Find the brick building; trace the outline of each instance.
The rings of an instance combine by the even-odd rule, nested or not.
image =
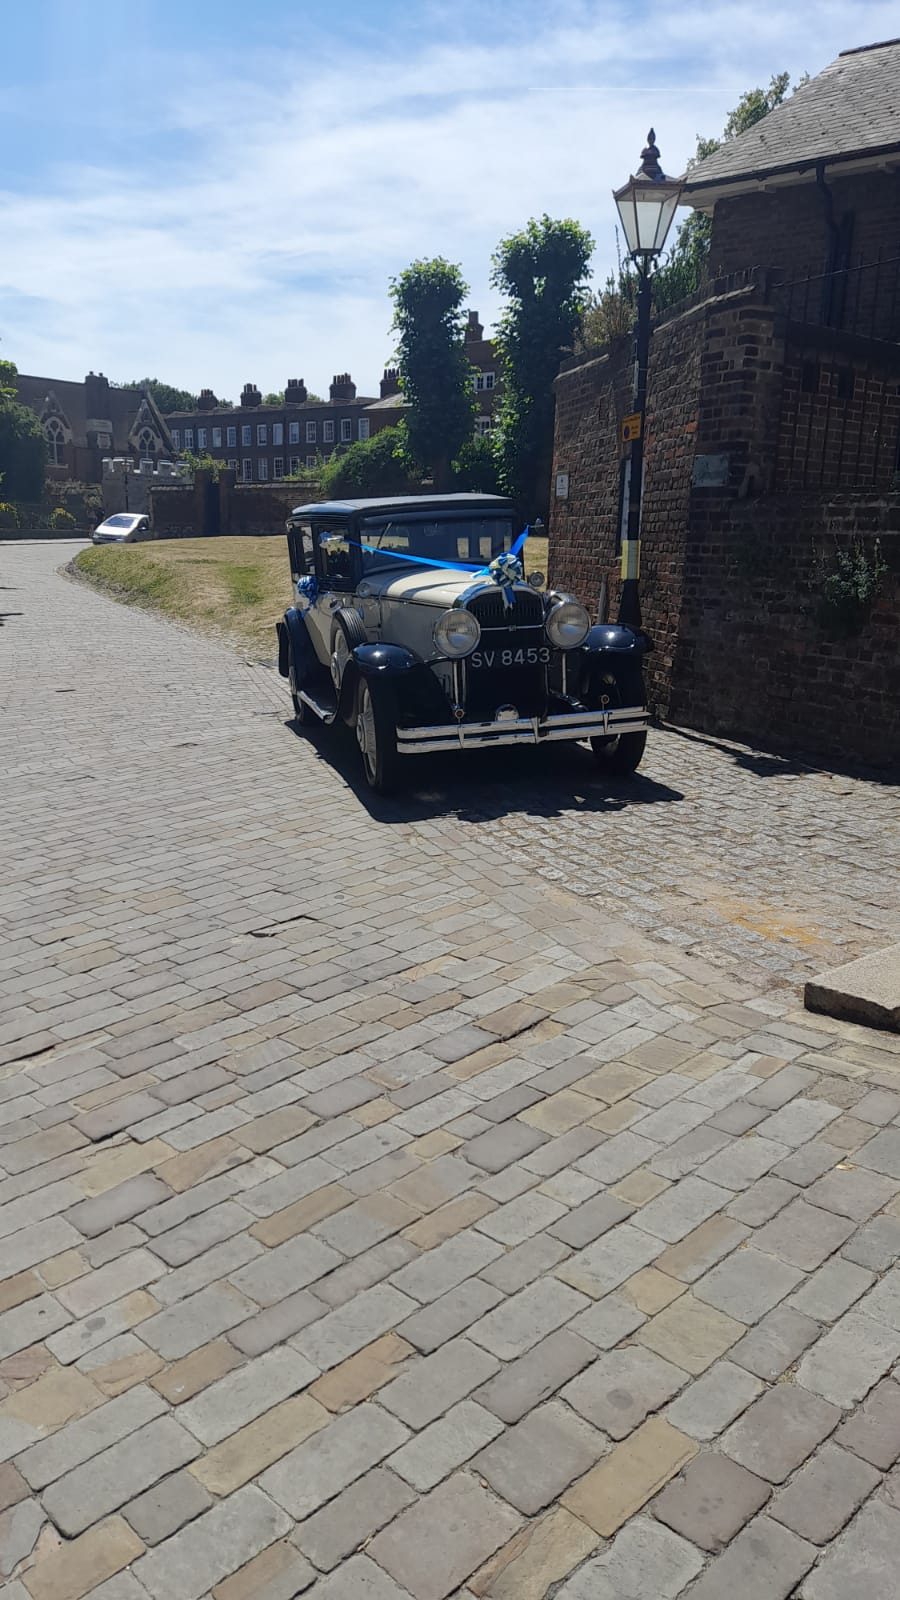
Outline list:
[[[900,40],[845,53],[764,120],[691,169],[684,202],[712,214],[711,273],[704,291],[656,320],[651,344],[645,442],[641,593],[646,627],[658,646],[648,662],[655,703],[671,721],[900,766],[900,128],[897,115]],[[567,361],[558,379],[551,542],[551,576],[595,606],[605,578],[614,614],[618,588],[619,487],[628,446],[621,443],[621,420],[632,408],[630,339]],[[851,547],[869,564],[887,562],[879,593],[858,630],[838,637],[823,608],[825,576]]]
[[[15,380],[18,401],[38,414],[48,446],[47,478],[52,481],[74,480],[95,484],[102,483],[104,457],[121,456],[153,461],[173,457],[174,445],[166,424],[150,395],[144,389],[112,386],[104,375],[90,372],[82,383],[19,373]]]
[[[238,406],[224,407],[209,388],[201,392],[196,410],[170,413],[166,418],[177,450],[209,455],[233,468],[242,482],[262,482],[282,479],[355,442],[366,439],[390,420],[383,411],[372,410],[376,397],[359,395],[349,372],[334,376],[327,401],[310,400],[303,380],[292,379],[286,384],[283,405],[265,405],[260,390],[250,383],[245,385]],[[389,393],[397,375],[386,372],[382,384],[382,397]]]

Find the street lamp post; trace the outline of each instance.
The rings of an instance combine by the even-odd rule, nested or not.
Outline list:
[[[650,129],[638,172],[613,194],[628,248],[638,276],[637,313],[633,389],[633,414],[629,422],[630,456],[621,530],[622,575],[619,622],[638,629],[642,624],[639,594],[641,505],[642,498],[645,419],[653,267],[663,248],[681,194],[682,180],[667,177],[661,169],[654,130]]]

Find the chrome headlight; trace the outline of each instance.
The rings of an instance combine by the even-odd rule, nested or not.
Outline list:
[[[439,654],[449,658],[461,658],[470,654],[478,645],[481,635],[480,624],[471,612],[461,607],[457,607],[443,613],[436,622],[433,631],[433,641],[435,649]]]
[[[545,621],[546,632],[552,643],[558,648],[564,650],[574,649],[582,644],[590,631],[591,624],[589,615],[586,609],[576,601],[569,599],[557,601],[548,611]]]

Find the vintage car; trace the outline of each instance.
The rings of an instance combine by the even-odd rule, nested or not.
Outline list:
[[[288,679],[297,723],[343,721],[355,729],[367,781],[374,790],[385,793],[402,781],[409,758],[430,752],[589,739],[598,760],[612,774],[634,773],[643,753],[648,723],[641,662],[650,642],[642,633],[612,624],[592,625],[587,609],[569,595],[546,589],[539,573],[525,581],[518,551],[522,541],[512,502],[493,495],[455,494],[412,498],[338,501],[300,506],[286,525],[295,602],[277,625],[279,672]]]

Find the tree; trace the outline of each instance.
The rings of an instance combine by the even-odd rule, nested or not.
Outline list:
[[[474,436],[464,443],[452,465],[455,487],[458,491],[496,494],[500,492],[497,459],[489,436]]]
[[[281,391],[273,391],[264,395],[262,401],[263,405],[283,406],[285,401],[285,395],[283,390]]]
[[[343,453],[332,456],[323,468],[321,476],[323,493],[332,498],[376,496],[409,493],[413,485],[413,463],[410,457],[406,425],[402,422],[399,426],[382,429],[366,440],[355,443]]]
[[[117,385],[117,387],[128,387],[146,390],[154,401],[158,409],[163,416],[176,411],[193,411],[197,409],[198,397],[189,391],[175,387],[155,378],[144,378],[129,384]]]
[[[593,248],[592,236],[574,220],[553,220],[545,214],[539,221],[532,219],[523,230],[503,239],[493,257],[492,284],[506,295],[508,303],[499,323],[498,340],[503,372],[503,390],[499,410],[499,431],[496,444],[501,483],[521,501],[523,511],[530,517],[548,515],[554,408],[553,384],[563,355],[571,350],[584,310],[587,268]]]
[[[17,371],[15,363],[0,360],[0,481],[5,496],[14,500],[37,501],[42,494],[47,456],[47,445],[41,424],[35,412],[17,401],[15,382]]]
[[[389,284],[395,311],[393,327],[398,336],[397,358],[401,387],[410,409],[406,421],[410,453],[419,467],[431,471],[435,489],[444,493],[451,482],[451,463],[474,429],[475,404],[471,366],[465,353],[463,301],[468,292],[459,267],[441,258],[415,261]]]

